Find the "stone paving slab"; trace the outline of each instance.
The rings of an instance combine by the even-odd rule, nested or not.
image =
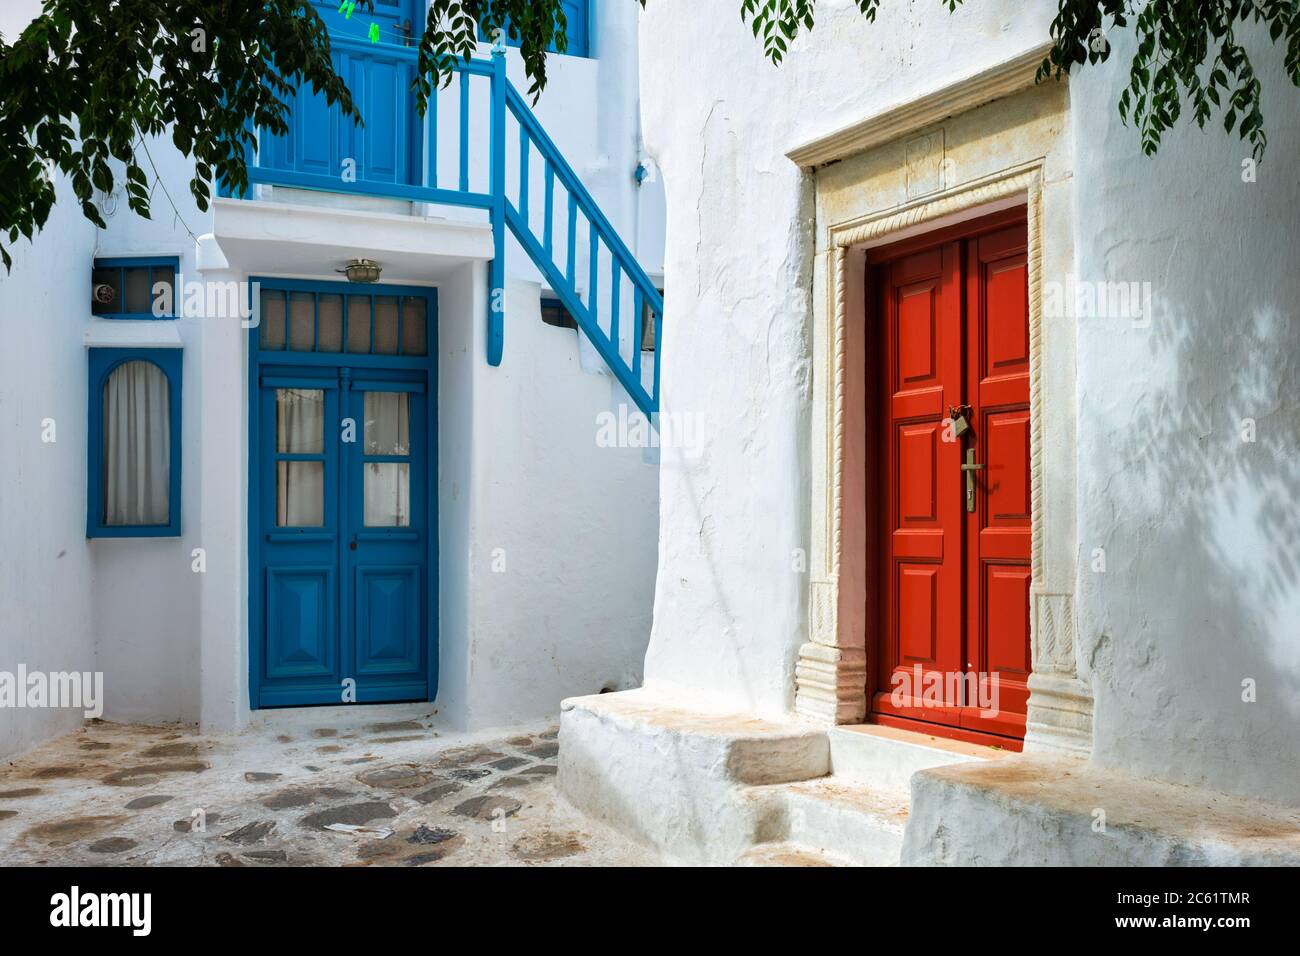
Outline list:
[[[428,719],[392,721],[359,713],[354,724],[251,730],[239,735],[204,735],[189,729],[89,722],[81,731],[53,740],[0,768],[0,865],[251,866],[656,865],[654,852],[584,817],[557,797],[555,771],[559,744],[554,724],[506,728],[490,735],[439,735]]]

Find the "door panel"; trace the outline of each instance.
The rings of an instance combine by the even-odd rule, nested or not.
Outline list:
[[[902,426],[899,430],[898,453],[899,475],[908,478],[899,489],[900,511],[898,517],[898,527],[911,529],[921,522],[937,521],[937,451],[939,428],[934,422],[925,424]]]
[[[291,679],[307,677],[330,678],[337,672],[337,635],[333,610],[336,601],[333,567],[287,567],[267,570],[267,618],[269,655],[265,672],[270,679]]]
[[[356,674],[371,678],[371,689],[399,695],[403,686],[422,687],[427,675],[427,643],[424,639],[426,607],[424,580],[428,538],[427,497],[414,492],[429,487],[425,443],[418,438],[427,434],[427,406],[423,383],[393,377],[373,378],[355,381],[350,392],[352,414],[359,425],[360,439],[356,447],[356,479],[349,509],[350,561],[355,571],[355,644],[351,658]]]
[[[263,582],[256,680],[257,706],[345,703],[344,680],[355,680],[355,702],[430,700],[429,599],[429,508],[427,372],[365,368],[362,381],[350,366],[271,366],[261,368],[258,394],[259,434],[255,472],[259,476],[257,553]]]
[[[1028,528],[1031,507],[1028,469],[1029,451],[1029,415],[1027,409],[987,413],[982,420],[984,458],[983,476],[987,506],[987,527],[1015,527]]]
[[[938,656],[937,621],[938,569],[933,565],[900,564],[899,568],[900,664],[907,668],[915,664],[934,665]]]
[[[1029,674],[1028,639],[1028,616],[1030,575],[1027,567],[1003,564],[989,563],[985,565],[985,633],[987,637],[985,654],[989,672],[997,672],[1007,676],[1018,675],[1023,679]]]
[[[331,54],[335,71],[346,79],[365,126],[344,120],[338,107],[332,107],[306,83],[300,84],[292,98],[289,132],[281,138],[262,133],[261,150],[272,168],[338,178],[342,189],[343,160],[352,159],[357,179],[393,183],[418,183],[423,147],[422,133],[411,87],[415,77],[413,64],[386,49],[387,45],[408,45],[406,27],[416,36],[424,22],[414,11],[423,7],[414,0],[376,0],[373,14],[358,8],[349,17],[339,11],[339,2],[312,2],[333,35],[367,43],[365,51],[337,48]],[[379,26],[379,43],[370,42],[370,25]]]
[[[868,559],[868,566],[877,568],[880,590],[877,682],[872,709],[883,721],[921,722],[984,735],[1023,737],[1030,661],[1029,618],[1031,491],[1029,466],[1029,359],[1026,234],[1023,222],[992,228],[968,227],[929,248],[912,239],[893,260],[886,252],[873,254],[870,297],[879,310],[878,403],[868,414],[878,416],[868,433],[880,435],[879,472],[872,495],[882,516],[876,541],[884,560]],[[971,427],[960,437],[951,432],[948,409],[961,405]],[[967,508],[965,463],[969,452],[975,465],[973,511]]]
[[[1029,603],[1031,540],[1029,365],[1026,230],[1019,225],[990,232],[966,241],[968,329],[978,346],[970,349],[968,373],[977,423],[970,444],[984,468],[977,473],[977,510],[967,515],[967,640],[972,667],[982,674],[996,675],[997,688],[981,683],[984,702],[997,702],[997,716],[971,707],[963,714],[963,727],[1023,738],[1028,696],[1027,681],[1030,671]]]
[[[962,369],[959,246],[952,244],[901,258],[882,271],[879,298],[885,333],[885,356],[881,366],[887,387],[883,473],[886,481],[884,588],[885,632],[891,635],[880,656],[882,682],[874,699],[877,712],[909,713],[917,706],[925,683],[960,668],[961,557],[956,450],[941,439],[945,402],[957,401]]]
[[[421,568],[413,566],[373,566],[357,568],[357,601],[356,610],[357,658],[355,670],[357,674],[405,674],[419,669],[421,663],[420,602]]]
[[[934,281],[898,289],[897,296],[898,383],[896,387],[900,391],[931,383],[937,379],[936,350],[938,335],[938,283]]]

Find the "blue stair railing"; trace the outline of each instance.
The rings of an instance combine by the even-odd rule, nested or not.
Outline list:
[[[504,50],[496,48],[491,59],[458,59],[451,63],[456,82],[430,96],[422,130],[424,150],[406,149],[410,162],[403,176],[394,172],[401,164],[389,161],[398,148],[381,137],[409,136],[395,126],[340,127],[325,161],[307,159],[308,117],[329,117],[308,91],[299,92],[289,137],[260,136],[256,153],[246,156],[249,183],[384,197],[486,210],[492,228],[494,253],[488,274],[487,361],[499,366],[504,353],[506,232],[510,231],[638,408],[650,418],[659,412],[663,297],[508,78]],[[331,51],[340,74],[369,77],[368,70],[384,71],[385,79],[396,68],[413,81],[419,56],[414,48],[331,37]],[[471,188],[472,81],[489,83],[488,181],[486,190]],[[440,184],[439,166],[450,158],[441,155],[439,104],[443,92],[456,101],[455,186]],[[531,156],[539,157],[544,196],[541,223],[537,224],[530,208]],[[509,121],[518,129],[518,181],[515,198],[508,196],[507,172]],[[653,367],[647,384],[643,360],[643,322],[653,325]],[[406,84],[389,85],[398,97],[396,116],[408,110]],[[339,175],[343,157],[352,157],[357,169],[351,178]],[[556,248],[557,211],[563,208],[563,244]],[[219,196],[233,195],[224,183],[218,185]],[[580,222],[586,222],[586,234],[579,244]]]
[[[648,416],[658,412],[663,304],[661,295],[515,88],[505,84],[507,110],[519,127],[519,203],[506,202],[505,217],[511,231],[543,274],[547,282],[640,409]],[[530,154],[536,152],[543,166],[544,210],[540,236],[534,231],[529,209]],[[563,270],[556,264],[554,242],[558,184],[567,200]],[[654,323],[653,371],[650,388],[645,387],[642,370],[642,321]],[[578,214],[588,223],[585,302],[578,289]],[[621,300],[625,276],[632,291],[631,321],[627,326],[627,310]],[[608,287],[601,287],[601,256],[609,258]],[[630,350],[623,347],[624,339],[630,340]]]

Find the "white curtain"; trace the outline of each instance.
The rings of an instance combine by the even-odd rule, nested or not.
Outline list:
[[[169,381],[159,367],[149,361],[133,360],[116,367],[105,383],[103,396],[104,468],[104,521],[109,526],[166,525],[170,519],[170,436]]]
[[[288,527],[319,527],[324,525],[324,461],[278,461],[277,466],[277,525]],[[324,454],[324,392],[319,389],[277,389],[277,452],[289,454]]]

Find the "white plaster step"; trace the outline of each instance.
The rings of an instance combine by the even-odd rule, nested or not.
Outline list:
[[[1140,778],[1077,758],[1019,753],[1002,761],[946,766],[921,771],[913,780],[911,818],[902,860],[909,865],[1179,866],[1300,865],[1300,808],[1278,806],[1198,788]]]
[[[570,699],[562,703],[558,784],[562,795],[577,809],[685,863],[732,864],[756,843],[777,841],[785,813],[784,797],[750,797],[788,783],[824,777],[831,767],[825,728],[804,720],[774,721],[747,715],[694,712],[639,689],[618,693]]]
[[[899,862],[909,804],[906,790],[874,787],[835,777],[824,777],[819,779],[747,789],[746,798],[761,807],[755,832],[757,847],[794,845],[839,860],[848,865],[892,866]]]
[[[844,867],[854,865],[852,861],[820,849],[787,842],[758,845],[746,852],[737,860],[736,865],[746,867]]]
[[[832,774],[841,781],[856,781],[873,787],[907,791],[913,774],[917,771],[945,765],[974,763],[1002,759],[1008,752],[994,748],[956,741],[925,734],[877,725],[838,726],[828,730]]]

